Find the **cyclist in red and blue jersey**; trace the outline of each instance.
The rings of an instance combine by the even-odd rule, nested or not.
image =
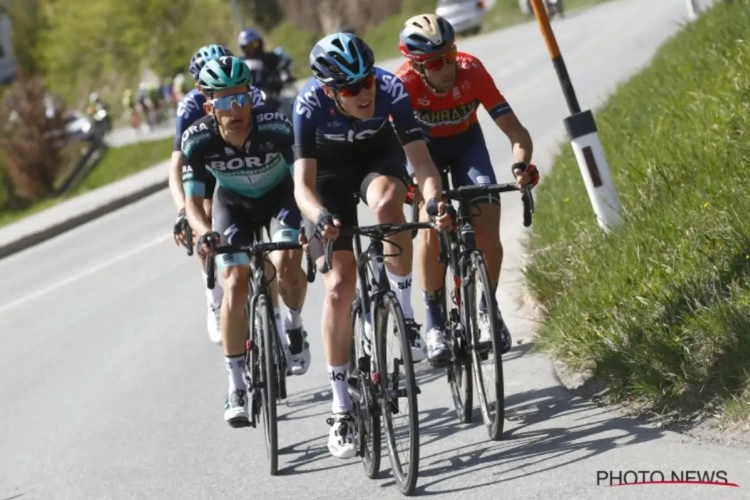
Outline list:
[[[406,21],[400,35],[400,52],[409,59],[395,72],[403,82],[410,97],[415,115],[424,133],[431,154],[443,176],[443,184],[448,185],[447,172],[451,177],[453,187],[480,184],[493,184],[497,181],[477,115],[479,104],[483,106],[500,129],[510,140],[515,161],[512,170],[519,183],[537,184],[540,175],[531,161],[533,146],[529,132],[521,123],[479,59],[471,55],[456,50],[455,31],[448,21],[434,14],[414,16]],[[436,261],[440,241],[434,232],[420,231],[417,247],[417,262],[427,312],[425,337],[428,361],[434,365],[447,360],[451,357],[444,333],[446,319],[443,307],[444,267]],[[494,297],[500,273],[503,251],[499,236],[500,214],[500,197],[492,196],[473,200],[479,209],[474,219],[476,244],[484,254]],[[492,309],[497,316],[503,342],[501,354],[508,352],[513,341],[496,304],[482,304],[480,314],[486,315]]]
[[[351,305],[355,296],[356,272],[351,238],[339,238],[339,226],[352,227],[358,224],[357,205],[360,198],[370,207],[378,224],[405,222],[403,204],[407,191],[406,156],[410,160],[420,187],[430,207],[428,213],[436,219],[440,228],[449,227],[451,222],[438,198],[442,191],[440,176],[429,154],[402,82],[392,74],[375,66],[374,55],[365,42],[354,34],[336,33],[319,40],[310,53],[310,63],[314,77],[306,82],[296,99],[293,120],[295,135],[295,199],[305,219],[306,234],[311,236],[310,250],[318,265],[322,265],[324,248],[323,241],[333,241],[332,270],[323,276],[326,293],[322,314],[322,334],[333,399],[328,448],[337,459],[355,456],[357,439],[346,375],[350,358],[352,339]],[[384,255],[398,255],[386,258],[387,274],[407,321],[414,360],[423,360],[425,356],[414,318],[411,300],[412,241],[408,231],[388,237],[398,248],[384,241]]]
[[[197,86],[184,96],[177,105],[176,128],[169,170],[169,187],[174,203],[178,210],[176,225],[182,225],[186,219],[185,208],[185,199],[182,180],[182,164],[181,141],[186,130],[198,120],[207,115],[205,110],[206,96],[200,92],[197,83],[201,70],[207,62],[228,55],[232,55],[231,51],[225,46],[215,44],[200,47],[190,60],[189,72]],[[209,337],[215,344],[221,344],[221,335],[219,326],[220,308],[222,301],[223,289],[217,281],[213,290],[206,289],[206,296],[208,309],[207,326]],[[212,198],[216,183],[214,177],[210,176],[206,180],[206,192],[204,202],[204,208],[209,217],[211,216]],[[252,107],[257,107],[263,104],[263,99],[259,90],[251,86]],[[177,244],[184,243],[185,233],[179,233],[174,236]],[[205,272],[205,264],[201,258],[199,262],[205,282],[207,278]]]

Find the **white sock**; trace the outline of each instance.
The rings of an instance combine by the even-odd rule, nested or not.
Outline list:
[[[348,391],[347,373],[348,369],[348,364],[336,367],[327,365],[333,396],[332,413],[343,413],[352,411],[352,403]]]
[[[219,282],[219,278],[217,273],[214,282],[214,288],[213,290],[206,288],[206,297],[209,304],[212,304],[217,307],[221,305],[223,297],[223,290]],[[207,279],[208,277],[204,270],[202,272],[204,283],[207,288]]]
[[[302,321],[301,314],[302,308],[298,309],[287,308],[286,325],[290,330],[297,329],[302,327]]]
[[[286,349],[288,344],[285,333],[285,329],[283,323],[280,312],[280,309],[277,305],[273,310],[277,331],[278,336],[280,340],[282,346]]]
[[[411,299],[412,284],[411,273],[406,276],[402,277],[394,275],[391,272],[387,271],[387,276],[391,285],[392,290],[394,291],[403,311],[404,317],[406,319],[414,319],[414,314]]]
[[[227,370],[228,371],[229,387],[231,392],[238,390],[246,390],[246,385],[244,377],[245,357],[244,354],[239,356],[225,357]]]

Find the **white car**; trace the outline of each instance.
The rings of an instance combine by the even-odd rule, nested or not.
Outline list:
[[[476,34],[480,33],[482,20],[486,11],[486,5],[484,0],[438,0],[436,10],[436,14],[447,20],[453,27],[457,34]]]

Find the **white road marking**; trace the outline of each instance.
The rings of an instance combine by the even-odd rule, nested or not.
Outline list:
[[[38,290],[13,301],[0,306],[0,314],[44,295],[52,291],[59,289],[81,279],[96,273],[104,269],[128,258],[138,254],[165,241],[172,240],[173,236],[170,232],[135,248],[128,251],[79,273],[68,277]]]

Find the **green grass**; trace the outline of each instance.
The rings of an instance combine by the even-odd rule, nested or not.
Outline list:
[[[61,196],[38,201],[15,210],[0,207],[0,227],[17,221],[22,218],[52,207],[61,202],[89,191],[112,183],[169,159],[172,149],[173,138],[163,139],[164,140],[148,141],[117,148],[112,148],[105,151],[100,161],[78,186]]]
[[[571,150],[566,145],[538,193],[538,209],[529,246],[534,258],[526,273],[527,283],[544,310],[545,318],[540,334],[540,347],[553,353],[571,367],[608,381],[614,401],[633,401],[642,411],[686,413],[717,405],[729,420],[748,419],[750,404],[750,204],[747,200],[750,189],[750,46],[747,29],[750,24],[750,4],[745,2],[717,6],[664,45],[648,68],[621,87],[596,115],[600,134],[624,207],[624,224],[615,234],[606,237],[595,223],[592,209]]]

